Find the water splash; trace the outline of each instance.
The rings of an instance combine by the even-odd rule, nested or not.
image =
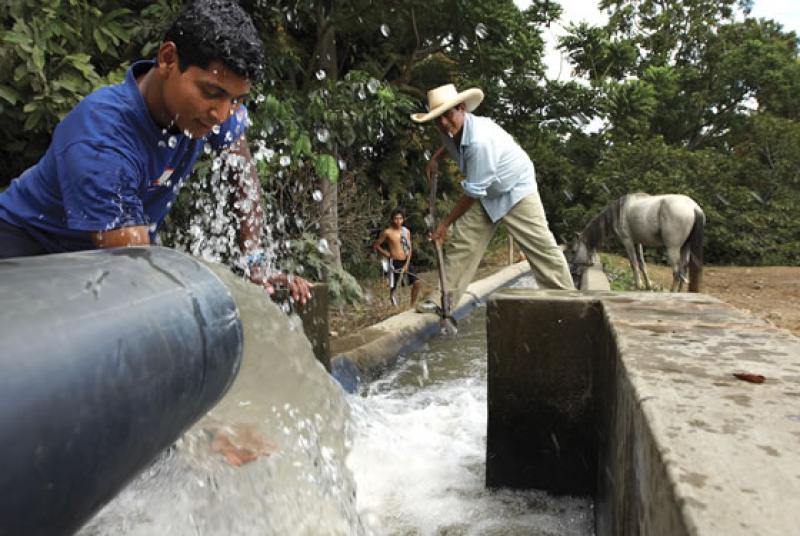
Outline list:
[[[490,491],[485,489],[486,375],[485,315],[482,309],[462,323],[457,339],[433,339],[420,351],[409,356],[387,376],[371,385],[366,395],[349,397],[354,424],[353,448],[347,460],[358,485],[357,505],[365,527],[371,534],[456,535],[532,535],[588,536],[593,533],[593,514],[591,502],[588,498],[554,498],[541,491]]]
[[[374,94],[378,91],[379,87],[379,83],[376,79],[372,78],[367,82],[367,87],[368,91],[372,94]]]
[[[380,31],[383,36],[387,38],[391,35],[391,31],[388,25],[384,23],[380,27]]]
[[[80,536],[168,534],[174,536],[203,534],[248,535],[364,535],[365,531],[356,510],[354,481],[344,462],[350,440],[349,410],[340,389],[313,357],[310,345],[298,329],[299,319],[287,317],[254,286],[243,282],[222,268],[214,268],[235,297],[244,329],[245,347],[241,369],[231,389],[219,404],[81,530]],[[245,427],[274,445],[273,453],[239,467],[230,466],[214,448],[214,437],[220,433],[234,434]]]

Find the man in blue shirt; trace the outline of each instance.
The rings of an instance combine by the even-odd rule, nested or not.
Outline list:
[[[568,265],[549,228],[538,192],[533,163],[511,135],[490,119],[471,114],[483,100],[483,92],[475,87],[459,93],[453,84],[448,84],[427,92],[429,112],[412,114],[412,120],[421,123],[433,120],[442,138],[442,145],[431,158],[426,171],[430,177],[438,172],[438,160],[446,152],[458,165],[465,177],[461,184],[465,192],[450,213],[431,234],[431,238],[444,243],[449,225],[453,225],[453,236],[447,253],[446,272],[451,288],[451,303],[455,306],[472,279],[498,223],[502,221],[525,255],[540,288],[574,289]],[[436,304],[429,299],[417,306],[420,312],[436,311]]]
[[[56,127],[50,147],[40,161],[17,178],[0,196],[0,258],[92,249],[150,245],[201,152],[222,149],[238,157],[239,247],[248,260],[250,279],[271,292],[274,284],[288,284],[293,297],[303,303],[310,295],[307,281],[282,274],[267,274],[260,262],[263,220],[260,184],[245,136],[248,120],[243,101],[253,83],[263,75],[264,51],[250,17],[232,0],[197,0],[186,6],[167,33],[154,60],[133,63],[122,84],[102,88],[85,97]]]

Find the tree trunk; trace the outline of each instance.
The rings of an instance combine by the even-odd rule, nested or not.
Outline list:
[[[331,262],[338,268],[342,268],[341,259],[338,223],[338,185],[322,177],[321,191],[323,198],[320,206],[321,210],[320,221],[320,235],[327,241],[331,254]],[[319,67],[325,71],[327,79],[335,83],[338,79],[338,69],[335,36],[335,30],[329,23],[329,19],[322,16],[318,18],[318,33]],[[333,157],[337,157],[335,147],[329,152]],[[329,16],[331,7],[328,11]]]

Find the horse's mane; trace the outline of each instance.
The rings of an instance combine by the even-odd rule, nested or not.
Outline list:
[[[626,194],[605,206],[597,215],[593,217],[580,233],[580,237],[589,249],[593,250],[605,242],[609,235],[613,233],[617,233],[622,211],[629,198],[640,194]]]

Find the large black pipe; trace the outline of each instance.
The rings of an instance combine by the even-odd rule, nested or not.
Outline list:
[[[238,372],[242,349],[242,330],[236,306],[225,286],[207,267],[187,256],[169,249],[154,247],[53,255],[0,261],[0,536],[71,534],[221,398]]]

